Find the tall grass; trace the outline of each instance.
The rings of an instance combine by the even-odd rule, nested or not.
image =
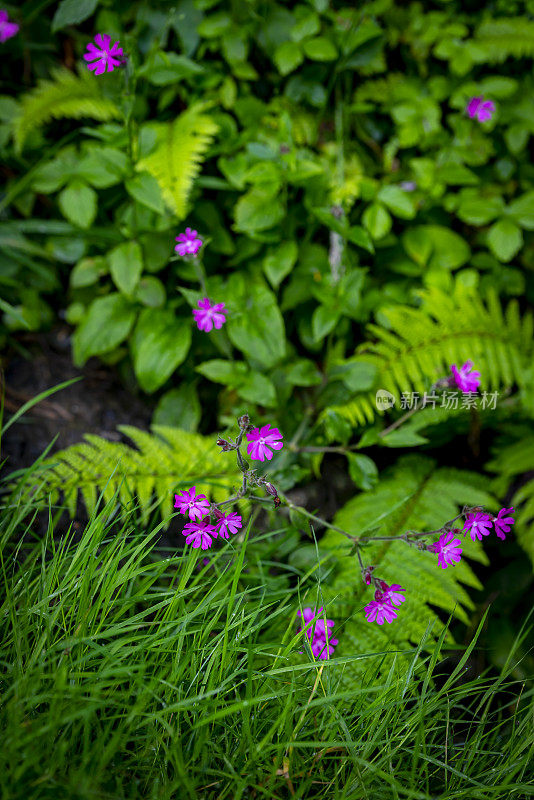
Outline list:
[[[368,671],[348,688],[341,679],[351,657],[314,662],[295,633],[294,611],[301,586],[282,590],[266,580],[243,580],[256,543],[247,533],[204,553],[187,549],[170,555],[159,547],[160,526],[139,530],[134,511],[119,515],[113,502],[99,509],[82,531],[58,538],[51,511],[46,536],[35,536],[35,513],[29,490],[2,508],[0,638],[1,699],[0,718],[0,787],[3,798],[144,798],[348,798],[352,799],[429,798],[525,798],[534,796],[532,762],[534,751],[532,689],[512,681],[514,651],[500,673],[465,679],[468,651],[449,675],[439,678],[443,636],[428,656],[415,647],[409,674],[381,673],[376,655],[370,654]],[[39,477],[28,472],[28,486]]]

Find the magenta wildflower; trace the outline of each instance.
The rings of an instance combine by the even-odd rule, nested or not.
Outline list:
[[[304,619],[306,635],[310,642],[311,649],[315,658],[319,658],[326,661],[334,652],[334,648],[338,644],[338,640],[331,637],[331,629],[335,625],[333,620],[318,618],[323,609],[321,606],[315,613],[311,608],[307,607],[301,612],[300,610],[296,613]],[[302,627],[298,627],[297,632],[301,631]],[[327,643],[327,635],[328,637],[328,646]]]
[[[380,581],[382,600],[386,600],[394,606],[400,606],[405,601],[405,597],[399,592],[406,592],[399,584],[393,584],[390,586],[384,581]]]
[[[397,613],[392,606],[387,598],[384,598],[378,590],[375,594],[375,600],[368,604],[364,609],[367,621],[372,622],[376,620],[377,624],[382,625],[385,621],[390,623],[397,617]]]
[[[504,515],[510,512],[515,513],[513,507],[509,508],[504,508],[499,511],[497,517],[494,517],[493,520],[495,531],[498,537],[503,540],[506,538],[504,534],[509,532],[511,526],[515,521],[513,517],[505,517]]]
[[[229,313],[224,308],[224,303],[213,304],[212,306],[208,297],[198,301],[199,309],[194,309],[192,312],[197,324],[198,329],[209,333],[213,327],[219,330],[226,321],[225,314]]]
[[[0,43],[3,43],[17,34],[19,30],[19,25],[13,22],[9,22],[8,12],[2,9],[0,11]]]
[[[477,97],[473,97],[468,103],[466,109],[467,114],[472,118],[477,118],[481,123],[491,119],[495,109],[495,104],[491,101],[485,101],[482,95]]]
[[[178,255],[182,257],[192,255],[196,255],[202,246],[204,241],[198,236],[197,231],[188,227],[185,232],[174,238],[178,243],[174,248]]]
[[[460,561],[462,551],[461,544],[461,540],[454,538],[455,533],[459,532],[458,528],[443,534],[439,537],[437,542],[427,547],[430,551],[438,554],[438,564],[444,569]]]
[[[489,535],[493,520],[492,516],[484,512],[476,512],[468,515],[463,530],[465,536],[465,532],[470,532],[473,541],[477,538],[481,541],[483,536]]]
[[[236,534],[238,530],[242,527],[242,517],[235,512],[230,513],[221,517],[215,524],[215,526],[218,530],[219,535],[223,538],[229,539],[229,533]]]
[[[273,456],[272,450],[268,449],[279,450],[283,448],[283,442],[278,441],[283,437],[277,427],[270,430],[270,425],[268,424],[260,428],[256,428],[246,435],[248,443],[247,452],[252,460],[259,460],[263,462],[265,459],[271,460]]]
[[[191,544],[195,549],[200,547],[204,550],[209,549],[212,543],[212,539],[217,536],[214,526],[203,520],[199,521],[188,523],[184,526],[182,533],[186,538],[186,543]]]
[[[95,36],[95,40],[97,47],[91,42],[87,45],[87,51],[84,55],[85,60],[92,63],[87,64],[89,70],[95,70],[95,74],[99,75],[106,71],[111,72],[123,62],[122,56],[123,50],[119,46],[118,40],[110,48],[111,37],[108,33],[103,35],[99,33]]]
[[[475,392],[480,384],[480,372],[476,371],[471,371],[473,367],[473,362],[469,360],[462,365],[459,371],[455,364],[451,365],[451,370],[453,374],[451,381],[457,385],[464,393]]]
[[[175,494],[175,502],[174,507],[179,508],[180,512],[184,514],[188,513],[191,520],[196,518],[201,519],[204,514],[209,510],[209,503],[204,495],[196,495],[196,487],[194,486],[180,494]]]

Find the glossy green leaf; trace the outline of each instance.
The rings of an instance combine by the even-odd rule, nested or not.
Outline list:
[[[189,351],[192,337],[190,320],[179,318],[169,309],[164,310],[147,308],[141,311],[131,342],[131,348],[136,376],[140,386],[146,393],[153,393],[163,385],[186,357]]]

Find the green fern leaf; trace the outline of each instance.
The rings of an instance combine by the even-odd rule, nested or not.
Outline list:
[[[62,493],[71,516],[75,514],[77,500],[80,493],[90,515],[95,508],[98,497],[101,493],[107,503],[117,494],[122,505],[127,506],[133,501],[139,506],[142,523],[146,523],[150,512],[150,504],[155,496],[163,520],[167,520],[173,512],[174,494],[195,484],[198,493],[204,494],[216,502],[222,501],[233,495],[241,482],[241,474],[235,465],[222,457],[212,438],[164,426],[153,426],[154,435],[125,424],[119,429],[133,441],[137,449],[122,443],[112,442],[95,435],[86,434],[86,441],[59,452],[44,462],[40,478],[39,495],[45,499],[49,493],[55,500]],[[242,508],[248,509],[248,502],[241,501]]]
[[[511,57],[518,58],[534,56],[534,22],[526,18],[517,17],[515,18],[500,18],[495,20],[487,19],[478,27],[474,41],[483,47],[486,54],[485,63],[500,63]]]
[[[484,490],[485,479],[476,474],[449,468],[438,468],[431,459],[417,455],[400,457],[398,463],[387,470],[375,490],[360,494],[346,504],[337,514],[334,520],[335,525],[354,535],[359,534],[382,515],[381,528],[375,535],[391,537],[391,541],[369,542],[362,551],[363,563],[376,566],[376,575],[390,583],[399,583],[405,590],[406,599],[393,623],[380,626],[366,622],[363,609],[373,598],[372,591],[363,583],[357,556],[349,554],[352,544],[340,533],[330,529],[319,543],[320,557],[332,556],[333,573],[321,583],[322,599],[329,617],[351,617],[340,635],[336,655],[409,651],[423,636],[429,623],[433,623],[432,637],[438,637],[444,626],[431,606],[468,623],[466,610],[474,607],[463,585],[483,588],[464,557],[488,564],[481,543],[462,536],[463,558],[456,566],[443,569],[439,567],[436,555],[411,547],[397,538],[408,530],[435,530],[458,514],[458,506],[481,504],[495,508],[496,500]],[[368,666],[368,659],[354,662],[357,671]],[[449,633],[447,641],[453,642]]]
[[[337,414],[346,419],[355,427],[371,422],[376,414],[375,393],[377,389],[385,389],[400,398],[401,393],[418,392],[422,395],[437,378],[450,374],[450,365],[472,359],[482,376],[482,390],[495,391],[505,386],[510,387],[515,381],[520,387],[524,384],[527,367],[532,357],[532,341],[533,319],[529,311],[520,319],[516,300],[512,300],[504,315],[496,294],[489,294],[487,305],[474,293],[459,286],[452,296],[435,287],[420,292],[422,307],[395,306],[382,312],[388,321],[390,329],[371,324],[368,331],[375,337],[375,341],[364,344],[357,349],[358,360],[372,364],[378,372],[373,392],[361,392],[345,404],[327,407],[319,419],[327,423],[330,414]]]
[[[104,122],[121,116],[121,112],[112,100],[103,96],[98,80],[92,75],[81,73],[80,77],[65,69],[57,69],[52,71],[53,80],[42,80],[37,87],[22,98],[21,112],[13,121],[13,131],[16,150],[20,153],[30,131],[42,126],[52,119],[71,118],[76,119],[87,117]]]
[[[158,125],[158,142],[155,150],[136,164],[136,170],[149,172],[159,182],[165,202],[181,221],[187,215],[187,203],[195,179],[198,175],[203,158],[218,130],[217,124],[207,115],[200,113],[201,106],[190,108],[171,123]]]
[[[499,475],[493,482],[492,488],[498,496],[503,497],[507,494],[512,480],[519,476],[526,474],[527,478],[526,482],[515,491],[510,501],[510,506],[515,509],[515,523],[508,537],[514,536],[530,558],[534,567],[534,433],[525,433],[518,441],[498,449],[495,458],[486,465],[486,469]]]

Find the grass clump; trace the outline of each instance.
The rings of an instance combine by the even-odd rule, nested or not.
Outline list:
[[[55,520],[50,512],[46,536],[33,535],[36,520],[31,498],[21,493],[17,504],[2,508],[0,635],[1,694],[0,707],[0,791],[11,800],[34,798],[230,798],[420,798],[519,799],[534,796],[531,771],[534,748],[532,688],[512,681],[514,650],[499,675],[464,676],[474,642],[448,675],[441,664],[444,633],[428,655],[423,655],[425,641],[412,652],[409,672],[380,671],[380,653],[363,656],[370,666],[349,689],[341,677],[352,661],[350,656],[315,663],[295,631],[295,608],[308,587],[306,580],[290,589],[250,575],[248,568],[263,537],[250,539],[250,530],[209,553],[209,564],[188,548],[171,555],[159,543],[163,523],[140,529],[133,511],[118,516],[114,500],[96,510],[83,530],[60,537],[54,534]],[[342,637],[343,620],[335,626]]]

